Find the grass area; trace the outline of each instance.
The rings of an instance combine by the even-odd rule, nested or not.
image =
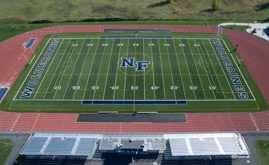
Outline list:
[[[44,27],[49,26],[49,24],[0,24],[0,42],[1,42],[7,39],[22,33],[32,30]]]
[[[269,163],[269,140],[257,140],[255,144],[255,148],[258,158],[260,162],[260,165],[268,165]]]
[[[225,28],[234,30],[247,31],[245,30],[251,27],[247,26],[234,26],[236,25],[232,26],[233,25],[229,26],[225,26]]]
[[[0,139],[0,164],[4,164],[10,153],[12,149],[12,144],[11,140],[7,139]]]
[[[28,31],[41,28],[50,26],[65,25],[115,25],[126,25],[139,24],[144,25],[148,24],[148,25],[152,24],[165,25],[216,25],[223,22],[223,21],[218,20],[204,21],[182,20],[178,20],[164,21],[158,20],[160,21],[152,21],[148,20],[150,21],[115,21],[95,22],[76,22],[56,23],[30,24],[26,23],[18,24],[0,24],[0,42],[17,35]]]
[[[248,95],[247,99],[254,99],[242,77],[247,78],[247,83],[256,98],[256,101],[243,100],[238,91],[234,90],[234,85],[220,60],[222,60],[213,42],[218,38],[215,34],[153,33],[148,34],[126,33],[117,34],[109,33],[98,34],[88,33],[83,34],[63,34],[47,36],[38,48],[32,64],[26,66],[21,75],[11,90],[1,106],[5,110],[19,111],[82,112],[94,112],[108,110],[124,112],[145,111],[157,111],[166,113],[171,112],[179,112],[246,111],[253,111],[262,110],[268,106],[264,101],[252,78],[249,75],[244,65],[240,65],[241,74],[237,68],[235,72],[241,80],[241,83],[244,88],[244,95]],[[44,73],[33,92],[25,92],[28,82],[44,53],[41,53],[42,49],[47,50],[48,46],[51,42],[50,38],[61,38],[59,45],[53,55],[53,59],[46,65],[50,65]],[[81,104],[81,100],[188,100],[187,105],[86,105]],[[129,68],[120,68],[119,66],[122,57],[128,56],[141,60],[150,61],[152,65],[144,72],[137,72],[133,69]],[[111,36],[116,35],[143,35],[172,36],[174,39],[134,38],[129,38],[99,39],[100,35],[107,35]],[[220,40],[226,52],[234,49],[228,38],[224,36],[223,40]],[[239,60],[236,52],[228,56],[232,65],[237,67]],[[26,94],[31,96],[22,98],[21,96]],[[16,101],[13,100],[16,94]],[[122,43],[122,47],[117,45]]]
[[[134,1],[130,0],[103,0],[99,1],[79,0],[67,0],[47,1],[35,0],[37,1],[29,0],[20,1],[14,0],[10,0],[8,1],[0,1],[1,10],[0,11],[0,22],[6,23],[9,22],[27,22],[35,20],[67,21],[94,19],[101,19],[105,18],[114,19],[116,18],[141,20],[146,19],[174,19],[187,20],[185,19],[194,20],[214,20],[218,19],[225,20],[239,20],[246,21],[263,20],[268,19],[268,0],[233,0],[235,1],[227,0],[222,0],[221,10],[214,12],[211,11],[211,0],[176,0],[172,3],[160,3],[162,0],[138,0]]]

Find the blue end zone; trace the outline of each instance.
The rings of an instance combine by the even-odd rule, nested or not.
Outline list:
[[[163,38],[161,39],[166,38],[172,38],[172,36],[100,36],[100,38],[116,38],[114,39],[123,38],[127,38],[125,39],[134,38],[151,38],[149,39],[156,38]]]
[[[1,103],[8,90],[8,88],[6,87],[2,88],[0,88],[0,101]]]
[[[183,100],[153,100],[152,101],[150,100],[145,101],[141,100],[132,100],[134,101],[130,100],[131,101],[127,100],[126,101],[122,100],[113,100],[115,101],[111,100],[86,100],[82,101],[82,104],[95,104],[99,105],[98,104],[104,105],[108,104],[106,105],[113,104],[117,105],[134,104],[179,104],[186,105],[187,103],[187,101]]]
[[[29,39],[29,40],[25,46],[25,48],[31,48],[34,43],[35,43],[36,39],[34,38],[33,38]]]

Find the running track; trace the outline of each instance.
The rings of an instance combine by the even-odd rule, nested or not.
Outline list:
[[[229,131],[269,131],[269,110],[267,111],[252,113],[205,113],[201,114],[195,113],[186,114],[187,123],[77,123],[76,120],[79,114],[35,113],[17,113],[0,111],[0,131],[7,132],[11,131],[18,132],[118,132],[116,133],[125,132],[206,132]],[[29,58],[33,55],[33,52],[45,35],[59,33],[82,32],[101,32],[106,28],[115,28],[119,29],[128,28],[150,28],[169,29],[173,32],[199,32],[216,33],[217,30],[215,26],[191,26],[137,25],[127,25],[91,26],[85,25],[83,26],[56,26],[35,30],[19,35],[0,43],[0,86],[12,86]],[[238,44],[238,50],[248,69],[262,93],[268,104],[269,102],[269,78],[268,74],[269,66],[269,43],[244,32],[230,30],[223,31],[228,35],[233,44]],[[34,44],[33,49],[25,49],[23,45],[30,38],[37,38],[37,42]]]

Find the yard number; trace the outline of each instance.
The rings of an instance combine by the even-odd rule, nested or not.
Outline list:
[[[125,44],[121,43],[118,43],[117,46],[123,46]]]
[[[61,88],[61,86],[54,86],[55,91],[56,90],[60,90]]]
[[[131,90],[138,90],[139,87],[137,86],[131,86]]]
[[[94,90],[99,90],[99,86],[91,86],[91,89]]]
[[[157,90],[161,87],[158,86],[151,86],[151,90]]]
[[[111,86],[110,88],[113,90],[118,90],[119,88],[119,86]]]
[[[216,90],[218,88],[215,86],[209,86],[209,89],[212,90]]]
[[[169,47],[171,45],[169,43],[165,43],[164,45],[165,47]]]
[[[190,90],[197,90],[199,88],[196,86],[190,86],[190,88],[189,86]]]
[[[79,90],[80,88],[80,86],[72,86],[72,89],[75,90]]]
[[[92,47],[94,45],[91,43],[86,45],[88,47]]]
[[[180,87],[177,86],[170,86],[170,90],[176,90]]]

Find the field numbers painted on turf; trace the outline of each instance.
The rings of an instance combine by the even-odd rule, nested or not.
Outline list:
[[[119,43],[116,45],[120,47],[123,46],[125,45],[122,43]]]
[[[90,44],[86,44],[87,47],[92,47],[93,45],[91,42]]]
[[[218,88],[215,86],[209,86],[209,89],[212,90],[216,90]]]
[[[105,43],[101,44],[101,46],[106,47],[108,46],[108,43]]]
[[[238,92],[238,97],[241,99],[248,99],[249,97],[249,95],[245,92]]]
[[[177,86],[170,86],[170,90],[176,90],[180,87]]]
[[[135,47],[138,47],[140,45],[137,43],[133,43],[134,48]]]
[[[110,88],[113,90],[118,90],[119,88],[119,86],[111,86]]]
[[[169,43],[165,43],[164,46],[165,47],[169,47],[171,45]]]
[[[153,47],[151,46],[155,46],[153,43],[149,43],[148,46]]]
[[[75,90],[79,90],[80,88],[80,86],[72,86],[72,89]]]
[[[60,90],[61,88],[61,86],[54,86],[53,88],[56,90]]]
[[[91,89],[94,90],[99,90],[99,86],[91,86]]]
[[[151,90],[157,90],[161,87],[158,86],[151,86]]]
[[[131,86],[131,90],[138,90],[140,88],[137,86]]]
[[[236,92],[237,92],[237,97],[238,95],[239,99],[249,99],[249,94],[246,92],[244,91],[246,90],[241,79],[237,73],[237,72],[230,58],[227,54],[228,54],[223,46],[221,40],[219,39],[215,39],[217,40],[213,40],[213,45],[214,45],[219,56],[221,57],[222,61],[223,64],[226,69],[233,84],[233,86]]]
[[[234,87],[237,92],[241,91],[245,91],[245,87],[242,85],[234,85]]]
[[[199,44],[194,44],[194,47],[199,47],[201,45]]]
[[[73,44],[70,46],[75,47],[79,46],[77,45],[79,44]]]
[[[180,47],[185,47],[187,45],[183,44],[179,44]]]
[[[197,90],[199,88],[196,86],[189,86],[190,90]]]

